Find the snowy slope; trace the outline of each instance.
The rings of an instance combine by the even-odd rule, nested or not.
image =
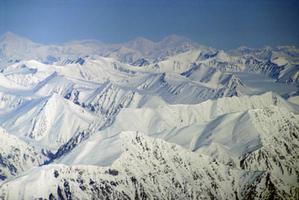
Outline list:
[[[176,55],[168,57],[161,61],[142,67],[145,69],[150,71],[169,72],[173,72],[182,73],[191,69],[195,65],[203,65],[203,66],[215,68],[221,71],[232,72],[248,72],[264,74],[280,82],[289,83],[297,83],[298,71],[298,50],[293,48],[291,54],[288,49],[282,50],[272,49],[266,50],[269,56],[261,55],[255,51],[250,51],[246,54],[238,53],[227,53],[221,50],[207,49],[202,48],[198,49],[192,50]]]
[[[282,99],[280,99],[271,93],[267,93],[260,96],[223,98],[212,101],[208,101],[194,105],[182,105],[160,106],[156,108],[130,108],[124,109],[119,113],[111,126],[93,135],[79,145],[73,141],[69,144],[75,149],[61,158],[60,162],[68,164],[91,164],[104,165],[111,164],[121,152],[119,145],[120,139],[117,135],[122,131],[139,131],[151,136],[156,137],[163,138],[168,141],[176,143],[193,150],[191,143],[195,135],[200,133],[200,130],[204,130],[202,125],[216,118],[227,114],[239,112],[248,112],[246,110],[262,108],[271,105],[275,105],[280,107],[287,108],[292,112],[294,108]],[[63,148],[58,151],[59,158],[64,153],[65,149]],[[104,152],[99,155],[98,152]]]
[[[282,195],[291,199],[295,198],[291,191],[285,188],[280,184],[273,184],[276,179],[263,172],[245,172],[233,169],[213,161],[208,157],[187,151],[175,145],[145,137],[141,134],[131,133],[123,133],[124,141],[123,146],[126,150],[124,154],[109,168],[101,168],[93,166],[76,166],[70,167],[62,165],[50,165],[32,170],[27,174],[1,186],[0,193],[2,198],[22,198],[26,199],[39,198],[66,198],[79,199],[102,198],[125,199],[141,198],[148,199],[159,199],[174,198],[178,199],[193,198],[197,199],[206,198],[212,199],[215,198],[221,199],[225,198],[269,198],[269,196],[278,197]]]
[[[218,162],[223,164],[228,167],[239,170],[252,171],[258,173],[265,172],[266,176],[253,182],[261,183],[263,178],[268,183],[272,181],[283,190],[286,189],[286,197],[291,198],[293,192],[298,189],[298,136],[299,124],[298,117],[283,108],[272,106],[259,109],[251,109],[248,111],[229,113],[204,122],[197,122],[187,126],[177,127],[167,131],[167,128],[174,127],[170,122],[165,121],[168,117],[164,119],[150,119],[149,125],[143,124],[135,120],[135,124],[131,122],[131,126],[121,127],[122,130],[137,130],[138,132],[147,131],[148,135],[152,131],[151,136],[160,138],[169,142],[178,144],[199,154],[200,155],[204,154],[209,155],[214,162]],[[126,153],[122,153],[123,149],[120,144],[124,141],[122,138],[121,130],[113,128],[93,136],[81,144],[57,163],[78,164],[89,164],[105,166],[115,165]],[[143,152],[137,159],[131,160],[139,167],[143,159],[147,160],[149,156]],[[149,151],[150,147],[145,144],[143,151]],[[276,191],[278,195],[280,189],[271,188],[272,192]],[[166,150],[168,156],[173,152],[170,150]],[[145,141],[141,139],[137,142],[141,143]],[[125,163],[132,168],[132,164]],[[180,174],[183,172],[176,172],[173,174]],[[134,153],[139,152],[134,148]],[[149,121],[144,118],[144,122]],[[105,138],[105,133],[109,136]],[[151,165],[147,163],[147,168]],[[264,182],[260,186],[264,187]],[[203,160],[198,161],[202,164]],[[273,182],[270,185],[274,187]],[[147,116],[146,112],[143,116]],[[145,127],[149,127],[148,131]],[[118,135],[110,135],[114,133]]]
[[[93,95],[96,91],[103,93],[97,85],[102,84],[102,89],[105,90],[105,85],[109,82],[116,88],[121,88],[129,93],[134,93],[139,91],[140,95],[150,95],[159,96],[164,100],[170,103],[197,103],[209,99],[213,99],[224,96],[230,96],[246,94],[248,90],[237,77],[231,74],[224,74],[217,80],[207,82],[203,80],[189,80],[180,75],[172,73],[152,73],[135,71],[132,67],[118,62],[112,59],[108,58],[97,57],[96,60],[87,58],[82,65],[78,63],[69,63],[63,66],[55,65],[48,65],[35,61],[26,61],[11,65],[3,71],[4,77],[14,82],[23,86],[27,92],[31,90],[36,94],[44,96],[53,94],[54,92],[64,96],[73,95],[80,90],[75,88],[80,88],[84,93],[88,90],[94,90]],[[85,104],[91,101],[84,96]],[[190,94],[190,90],[195,91]]]
[[[25,142],[14,136],[10,134],[4,129],[0,126],[0,182],[7,179],[17,175],[31,168],[41,165],[47,158],[31,146]]]
[[[5,91],[1,91],[0,89],[0,115],[10,112],[18,107],[23,103],[31,99],[30,97],[25,97],[13,94],[10,94]]]
[[[258,73],[264,73],[282,82],[298,82],[295,75],[298,70],[293,70],[294,66],[298,65],[299,59],[298,60],[299,50],[293,46],[284,46],[272,48],[268,47],[257,49],[252,49],[243,47],[227,52],[206,47],[197,44],[186,38],[174,35],[169,36],[157,42],[154,42],[144,38],[139,37],[131,41],[119,44],[104,44],[98,41],[90,40],[76,41],[58,45],[46,45],[34,43],[28,39],[18,36],[12,33],[5,33],[0,40],[0,48],[1,68],[6,67],[9,63],[13,63],[25,60],[34,59],[48,64],[59,63],[69,59],[74,60],[88,56],[102,56],[114,58],[122,62],[144,67],[150,69],[158,69],[164,71],[178,71],[182,72],[188,70],[187,68],[194,63],[201,63],[207,66],[217,68],[223,71],[252,71]],[[280,80],[279,76],[288,76]],[[285,71],[289,71],[288,75],[284,75]]]
[[[67,141],[78,131],[86,129],[95,124],[101,122],[101,118],[97,117],[80,107],[56,94],[51,96],[35,100],[30,102],[7,114],[2,121],[2,126],[8,129],[12,133],[22,138],[26,138],[27,140],[37,142],[43,148],[50,150],[54,150]]]

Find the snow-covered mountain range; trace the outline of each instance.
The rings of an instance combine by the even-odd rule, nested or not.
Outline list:
[[[142,38],[119,44],[107,44],[91,40],[75,41],[62,44],[48,45],[39,44],[11,33],[5,33],[0,39],[0,199],[294,199],[298,199],[299,189],[299,49],[291,46],[269,47],[258,49],[243,47],[228,51],[203,46],[183,37],[172,35],[157,42]]]

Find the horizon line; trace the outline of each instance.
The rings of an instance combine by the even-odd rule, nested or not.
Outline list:
[[[99,39],[95,38],[91,38],[79,39],[69,40],[61,42],[53,42],[55,43],[47,42],[39,42],[29,37],[24,36],[16,33],[12,31],[8,30],[0,35],[0,39],[1,39],[7,35],[11,35],[14,37],[21,38],[19,39],[29,40],[30,42],[38,44],[47,46],[48,45],[64,45],[69,43],[82,42],[94,42],[99,44],[108,45],[120,45],[125,44],[130,42],[134,42],[137,40],[142,40],[156,44],[157,44],[164,41],[169,38],[174,37],[185,40],[186,42],[188,41],[195,45],[202,46],[202,47],[215,48],[213,49],[228,51],[241,48],[256,49],[274,48],[285,47],[289,47],[299,49],[299,47],[295,44],[287,44],[273,45],[265,44],[259,47],[251,47],[247,45],[241,45],[237,46],[234,48],[218,48],[200,43],[193,40],[183,35],[175,34],[175,33],[165,36],[158,40],[154,40],[146,37],[144,36],[138,36],[131,39],[120,42],[105,42]]]

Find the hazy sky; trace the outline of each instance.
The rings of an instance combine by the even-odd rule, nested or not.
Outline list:
[[[254,47],[282,45],[289,44],[299,46],[299,0],[175,0],[62,0],[0,0],[0,34],[9,31],[29,38],[36,42],[47,43],[58,43],[71,40],[84,39],[97,39],[104,42],[122,42],[141,36],[154,40],[158,40],[167,35],[172,34],[182,35],[202,44],[225,49],[233,48],[242,45]]]

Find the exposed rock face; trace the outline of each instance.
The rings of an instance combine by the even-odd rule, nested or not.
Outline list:
[[[159,199],[176,198],[183,199],[188,198],[203,199],[229,199],[233,198],[244,199],[251,199],[258,198],[269,199],[274,198],[287,197],[295,199],[295,188],[291,191],[285,191],[278,178],[272,177],[269,172],[255,171],[247,171],[237,170],[214,161],[208,157],[187,151],[174,144],[170,144],[158,139],[151,139],[139,133],[123,133],[125,144],[123,144],[125,151],[119,159],[111,167],[103,168],[92,166],[74,166],[70,167],[62,165],[48,165],[31,171],[28,175],[19,178],[1,186],[0,192],[2,198],[17,198],[21,197],[30,198],[71,199],[89,198],[128,199]],[[40,190],[30,190],[39,185]],[[34,182],[27,183],[30,178]],[[23,183],[25,187],[19,187]]]

